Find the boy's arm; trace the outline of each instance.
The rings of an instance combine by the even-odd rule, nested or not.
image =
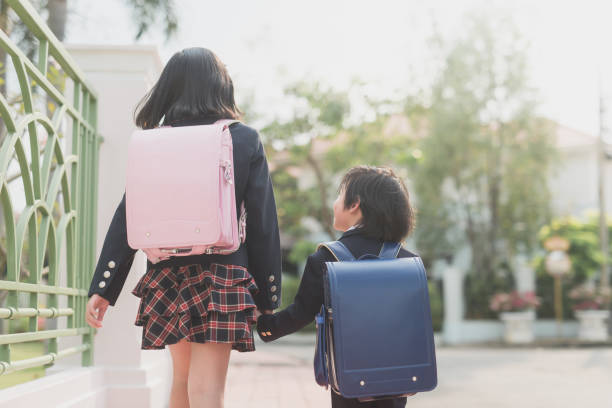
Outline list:
[[[318,251],[308,257],[302,278],[296,295],[293,303],[282,311],[272,314],[264,314],[259,317],[257,323],[257,329],[261,339],[266,342],[270,342],[286,335],[296,332],[312,321],[319,310],[323,301],[324,292],[323,285],[323,267],[325,260],[322,253]]]

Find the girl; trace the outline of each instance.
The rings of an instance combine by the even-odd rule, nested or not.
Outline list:
[[[402,242],[411,230],[413,225],[413,211],[410,206],[408,192],[402,180],[396,176],[390,168],[363,166],[358,166],[349,170],[342,179],[339,189],[339,194],[333,205],[334,219],[334,229],[344,232],[339,239],[351,252],[356,259],[366,254],[379,254],[384,241]],[[329,251],[322,247],[308,257],[298,291],[292,304],[282,311],[272,314],[259,315],[257,323],[258,333],[263,341],[268,342],[297,331],[312,321],[320,309],[324,299],[323,277],[325,261],[336,261]],[[387,399],[361,403],[355,399],[345,398],[331,391],[332,408],[364,407],[373,408],[387,408],[406,407],[406,398]],[[397,257],[412,257],[416,255],[402,248]]]
[[[279,234],[275,201],[264,148],[257,131],[240,123],[230,125],[233,144],[236,202],[244,201],[247,213],[246,240],[235,253],[227,255],[198,255],[175,257],[153,264],[147,260],[147,270],[131,293],[141,298],[135,324],[143,327],[141,349],[162,349],[169,346],[173,364],[173,379],[169,407],[222,407],[227,369],[231,348],[243,352],[254,350],[253,335],[250,326],[256,322],[256,308],[265,313],[278,307],[280,298],[281,270]],[[189,48],[174,54],[165,67],[158,81],[137,107],[134,120],[139,128],[148,129],[161,125],[180,126],[211,124],[220,119],[236,119],[241,116],[234,100],[233,83],[224,65],[215,54],[205,48]],[[108,306],[115,304],[137,252],[127,244],[125,193],[109,227],[90,287],[86,314],[88,324],[99,329]]]

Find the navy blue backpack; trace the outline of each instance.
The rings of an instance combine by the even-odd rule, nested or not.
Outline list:
[[[402,244],[385,241],[379,255],[365,255],[357,260],[341,242],[335,241],[319,245],[328,249],[338,262],[326,262],[324,306],[316,317],[317,331],[317,342],[314,365],[316,382],[326,388],[329,384],[336,393],[348,398],[357,398],[362,401],[403,396],[413,393],[433,390],[437,384],[437,370],[426,273],[420,257],[396,258]]]

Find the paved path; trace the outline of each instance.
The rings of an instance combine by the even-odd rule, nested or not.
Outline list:
[[[455,348],[439,347],[437,351],[438,373],[438,387],[432,392],[422,393],[410,398],[407,407],[424,408],[575,408],[612,408],[612,347],[602,348],[549,349],[503,348]],[[313,337],[299,335],[271,344],[257,343],[257,353],[232,353],[225,408],[330,408],[328,391],[316,385],[312,371]]]

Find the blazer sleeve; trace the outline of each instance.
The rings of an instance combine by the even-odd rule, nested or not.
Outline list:
[[[257,136],[257,145],[251,158],[248,179],[245,194],[245,205],[247,214],[246,229],[246,241],[249,273],[253,276],[260,291],[254,297],[255,302],[260,310],[272,310],[279,307],[281,295],[281,252],[277,213],[272,183],[263,145],[259,136]]]
[[[263,341],[268,342],[278,339],[278,338],[298,331],[312,321],[323,303],[324,292],[323,283],[323,277],[324,259],[320,252],[318,252],[308,257],[304,271],[295,299],[291,305],[279,312],[272,314],[264,314],[259,317],[257,323],[257,327],[258,333]]]
[[[114,305],[119,295],[127,277],[133,262],[137,250],[130,247],[127,241],[126,208],[125,202],[126,198],[125,193],[116,210],[106,235],[104,242],[90,286],[88,296],[90,297],[94,294],[98,294],[102,297],[108,300],[110,305]]]

